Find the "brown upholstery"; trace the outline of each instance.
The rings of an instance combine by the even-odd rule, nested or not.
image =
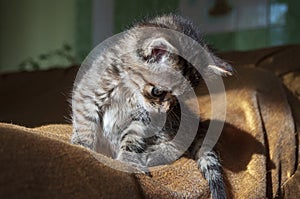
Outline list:
[[[209,190],[194,161],[184,157],[172,164],[150,169],[152,176],[127,173],[112,169],[110,166],[123,167],[120,163],[80,147],[69,144],[71,125],[50,125],[34,128],[27,128],[6,123],[19,124],[30,127],[53,123],[66,123],[69,110],[66,98],[69,94],[76,71],[76,66],[68,69],[55,69],[47,71],[28,72],[0,75],[0,121],[5,122],[0,124],[0,198],[151,198],[210,198]],[[300,115],[300,46],[283,46],[253,51],[224,53],[220,56],[231,62],[236,67],[236,75],[225,79],[227,112],[225,125],[218,144],[216,148],[222,160],[228,194],[228,198],[300,198],[299,143]],[[198,99],[201,105],[200,111],[204,126],[208,125],[210,118],[210,99],[203,89],[198,88]]]

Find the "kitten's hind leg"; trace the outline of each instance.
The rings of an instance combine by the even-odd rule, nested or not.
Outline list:
[[[202,173],[204,177],[208,182],[210,188],[211,194],[213,199],[226,199],[226,194],[225,187],[222,174],[222,168],[217,155],[214,151],[207,151],[209,152],[205,152],[201,155],[198,155],[198,157],[196,157],[196,159],[198,166]]]

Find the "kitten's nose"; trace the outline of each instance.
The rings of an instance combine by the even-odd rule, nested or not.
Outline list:
[[[160,105],[160,109],[162,109],[159,111],[163,112],[167,112],[169,110],[170,104],[168,101],[166,101],[162,102],[162,104]]]
[[[159,114],[164,113],[166,113],[168,111],[169,107],[170,106],[168,102],[161,102],[158,107],[157,110],[157,111]]]

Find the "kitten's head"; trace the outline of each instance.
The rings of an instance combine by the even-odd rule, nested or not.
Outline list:
[[[161,34],[153,34],[149,37],[145,34],[140,41],[142,41],[137,50],[136,57],[130,60],[134,59],[134,62],[130,61],[129,79],[127,79],[138,93],[136,95],[140,104],[149,111],[162,112],[166,112],[177,103],[176,97],[183,94],[185,92],[198,84],[202,78],[200,73],[190,63],[180,56],[178,46],[173,44],[175,43],[170,36]],[[215,64],[207,66],[207,70],[219,75],[226,75],[231,73],[231,67],[226,63],[212,54],[205,45],[202,50],[211,56],[212,56]]]
[[[154,112],[167,112],[170,108],[176,104],[176,97],[182,94],[186,90],[189,85],[189,83],[182,74],[180,61],[175,48],[163,37],[151,37],[143,40],[142,44],[137,47],[135,52],[126,57],[126,62],[128,63],[126,83],[128,87],[133,88],[134,94],[138,101],[147,111]]]

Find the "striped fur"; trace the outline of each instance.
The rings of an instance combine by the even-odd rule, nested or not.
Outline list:
[[[195,86],[201,82],[201,76],[194,67],[176,53],[177,46],[168,40],[169,36],[159,32],[140,32],[136,30],[141,27],[160,27],[178,31],[192,38],[203,46],[202,50],[214,57],[203,41],[198,30],[190,21],[175,15],[165,15],[153,19],[140,22],[127,31],[124,39],[113,45],[112,50],[98,56],[87,71],[80,71],[81,79],[75,84],[72,97],[73,127],[72,143],[81,145],[95,151],[136,166],[143,172],[147,172],[147,167],[173,162],[184,151],[178,146],[169,142],[175,136],[180,124],[180,107],[177,101],[177,97],[184,94],[190,85]],[[212,152],[195,158],[204,176],[209,182],[213,198],[217,199],[226,197],[223,184],[220,164],[216,155]],[[165,124],[160,124],[166,114]],[[100,67],[106,67],[105,71],[101,72]],[[153,153],[159,150],[164,153]],[[183,43],[181,48],[185,48]],[[156,122],[153,118],[158,118]]]

